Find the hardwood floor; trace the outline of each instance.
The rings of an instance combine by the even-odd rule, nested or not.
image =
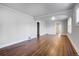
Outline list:
[[[72,45],[69,39],[66,35],[56,36],[58,35],[43,35],[45,36],[41,36],[39,40],[35,39],[34,39],[20,43],[7,47],[0,49],[0,55],[3,56],[77,56],[78,55],[76,51]]]

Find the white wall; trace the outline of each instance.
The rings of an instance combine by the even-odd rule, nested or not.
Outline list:
[[[79,8],[79,4],[75,6],[72,12],[72,16],[71,14],[72,18],[72,32],[70,36],[74,44],[74,46],[76,49],[79,55],[79,24],[76,24],[76,9]]]
[[[28,15],[24,13],[22,13],[20,12],[9,8],[2,5],[0,5],[0,48],[13,44],[26,40],[29,40],[29,37],[33,38],[36,37],[37,30],[36,26],[37,28],[37,25],[33,18],[31,18],[33,17]],[[46,34],[46,30],[45,23],[46,22],[40,21],[41,25],[40,26],[40,33],[41,35]]]
[[[67,32],[67,20],[57,21],[53,21],[49,20],[51,21],[47,21],[47,33],[50,34],[56,34],[56,29],[55,25],[57,22],[61,24],[61,34],[66,34]]]
[[[49,34],[55,34],[56,32],[55,27],[55,23],[49,20],[49,21],[46,22],[46,26],[47,24],[46,28],[46,32]]]
[[[64,20],[60,23],[62,23],[62,34],[67,34],[68,33],[67,29],[68,30],[67,26],[68,28],[67,24],[67,20],[68,19]]]

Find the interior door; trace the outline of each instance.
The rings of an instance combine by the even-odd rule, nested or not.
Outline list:
[[[62,30],[61,23],[56,23],[56,34],[61,34],[62,31],[61,28]]]

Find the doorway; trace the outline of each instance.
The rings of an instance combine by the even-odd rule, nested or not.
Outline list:
[[[56,29],[56,34],[58,34],[56,35],[61,34],[62,30],[62,28],[61,23],[56,23],[55,25]]]
[[[37,39],[39,39],[40,35],[40,22],[37,22]]]

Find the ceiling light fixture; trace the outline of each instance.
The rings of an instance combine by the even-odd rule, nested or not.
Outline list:
[[[53,16],[52,19],[53,20],[57,19]]]

